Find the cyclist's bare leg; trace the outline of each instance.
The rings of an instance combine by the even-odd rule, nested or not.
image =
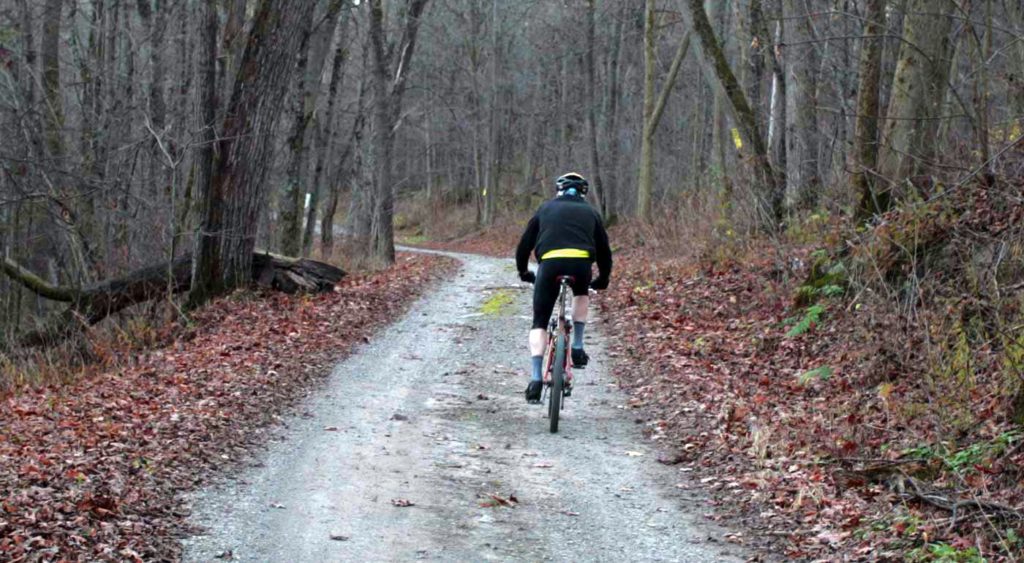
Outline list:
[[[531,356],[541,356],[544,354],[547,344],[547,331],[544,329],[532,329],[529,334],[529,345]]]
[[[547,345],[547,331],[544,329],[531,329],[529,336],[529,345],[531,356],[543,355]],[[572,317],[574,322],[586,322],[588,317],[589,300],[589,296],[576,296],[573,300],[573,313]]]
[[[573,298],[573,311],[572,318],[574,322],[587,322],[589,306],[589,295],[577,296]]]

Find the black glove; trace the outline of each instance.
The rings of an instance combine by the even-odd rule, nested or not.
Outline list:
[[[604,290],[608,288],[609,284],[609,277],[604,275],[600,275],[592,281],[590,287],[595,290]]]
[[[527,283],[533,284],[536,280],[536,276],[534,272],[527,270],[527,271],[519,273],[520,280]]]

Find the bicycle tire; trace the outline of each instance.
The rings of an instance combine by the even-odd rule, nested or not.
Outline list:
[[[550,433],[558,433],[559,419],[564,385],[566,350],[566,338],[565,334],[557,334],[555,344],[555,350],[554,365],[552,366],[551,385],[549,392],[549,411]]]

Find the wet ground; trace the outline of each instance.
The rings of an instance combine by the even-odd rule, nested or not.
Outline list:
[[[325,386],[290,419],[250,468],[193,497],[193,520],[205,533],[185,540],[186,561],[224,560],[300,562],[343,561],[741,561],[747,556],[722,538],[728,532],[707,522],[701,515],[709,511],[702,498],[675,486],[684,478],[677,469],[658,464],[650,441],[644,440],[609,372],[599,318],[588,325],[587,344],[592,366],[576,373],[576,391],[567,401],[558,435],[549,433],[545,407],[524,403],[531,288],[517,283],[512,261],[458,254],[464,266],[450,281],[429,292],[404,316],[338,366]]]

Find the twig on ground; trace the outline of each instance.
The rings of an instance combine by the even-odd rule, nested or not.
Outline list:
[[[904,474],[894,483],[894,487],[899,494],[906,499],[919,501],[952,512],[951,528],[955,528],[960,521],[960,510],[971,510],[982,516],[996,520],[1024,520],[1024,512],[1006,505],[978,499],[963,500],[957,499],[914,478]]]

